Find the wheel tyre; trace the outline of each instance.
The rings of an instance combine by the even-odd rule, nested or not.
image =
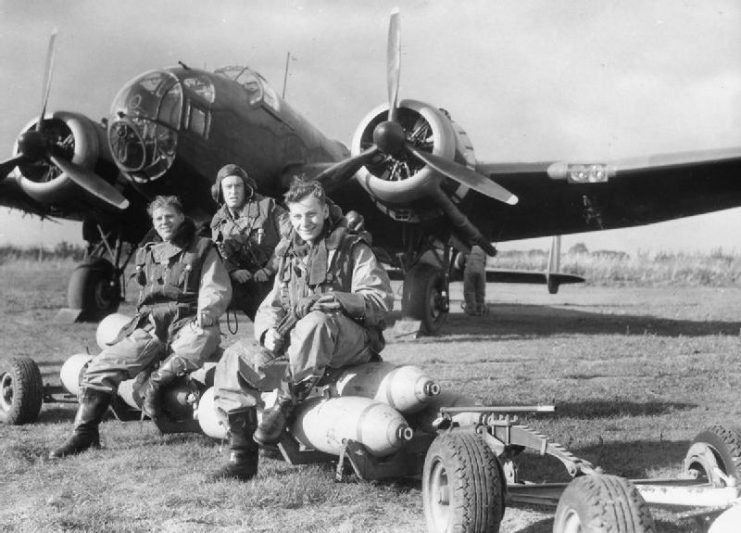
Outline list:
[[[43,399],[43,383],[38,365],[30,357],[12,358],[6,366],[0,369],[0,422],[10,425],[20,425],[36,421],[40,412]]]
[[[495,455],[478,434],[466,432],[440,434],[433,442],[426,455],[423,473],[423,504],[428,531],[437,533],[458,532],[498,532],[505,508],[505,489],[501,467]]]
[[[413,320],[420,320],[422,334],[434,334],[438,332],[447,318],[449,311],[447,297],[448,292],[442,271],[434,266],[426,263],[421,263],[412,268],[407,274],[403,287],[402,304],[402,315]]]
[[[68,286],[68,307],[82,310],[80,319],[88,321],[97,321],[112,313],[116,312],[121,302],[121,292],[120,281],[112,264],[107,260],[99,258],[78,265],[71,275]]]
[[[741,482],[741,434],[736,430],[720,425],[715,425],[695,436],[692,444],[703,444],[709,448],[715,459],[716,464],[725,475],[735,478],[737,483]],[[710,479],[714,477],[713,472],[707,472],[703,462],[695,462],[691,457],[687,457],[685,461],[687,469],[702,470],[701,474]]]
[[[553,528],[554,533],[608,533],[645,533],[657,531],[648,506],[634,485],[624,478],[616,476],[595,474],[578,477],[569,484],[561,496],[556,511]]]

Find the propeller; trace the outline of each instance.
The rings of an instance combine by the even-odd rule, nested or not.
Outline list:
[[[360,168],[371,162],[380,155],[387,157],[396,167],[401,163],[410,159],[415,159],[427,165],[439,173],[482,194],[510,205],[515,205],[518,201],[517,196],[485,176],[465,166],[427,151],[419,149],[419,134],[424,133],[415,126],[408,135],[398,118],[398,98],[400,79],[401,45],[400,14],[397,8],[392,11],[390,19],[387,52],[387,85],[389,104],[388,119],[378,124],[373,131],[373,144],[361,153],[333,165],[317,176],[319,180],[336,186],[353,176]]]
[[[50,154],[49,159],[65,173],[79,186],[98,199],[120,210],[124,210],[129,206],[129,201],[114,187],[93,172],[81,166],[60,157]]]
[[[332,190],[341,184],[348,178],[354,175],[361,168],[372,161],[375,156],[380,152],[376,146],[375,145],[357,155],[341,161],[329,167],[316,176],[316,179],[321,182],[327,190]]]
[[[510,205],[516,205],[518,202],[518,197],[493,181],[467,167],[425,151],[418,150],[411,146],[407,145],[406,149],[419,159],[438,172],[451,178],[485,195]]]
[[[50,37],[44,73],[44,79],[42,87],[42,103],[40,116],[35,129],[40,132],[42,131],[42,126],[50,93],[55,53],[55,42],[58,32],[57,28],[54,28]]]
[[[388,121],[393,122],[396,120],[400,79],[401,44],[400,23],[400,13],[397,7],[391,13],[389,29],[387,52],[387,86],[389,102],[389,108]]]
[[[6,178],[18,164],[25,162],[25,158],[23,155],[19,155],[0,163],[0,181]]]
[[[49,161],[64,173],[77,185],[91,195],[109,206],[122,211],[127,208],[129,204],[128,200],[114,187],[95,173],[59,155],[58,147],[45,135],[43,124],[51,87],[55,53],[55,43],[58,31],[55,27],[50,37],[45,67],[42,91],[41,112],[35,128],[25,132],[18,139],[18,155],[0,163],[0,179],[5,179],[10,172],[17,166],[24,163],[32,163],[42,160]]]

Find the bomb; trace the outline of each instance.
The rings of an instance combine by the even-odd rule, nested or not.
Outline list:
[[[328,399],[312,398],[298,405],[291,431],[296,440],[308,447],[330,454],[339,455],[344,439],[351,439],[364,445],[369,453],[377,457],[383,457],[391,454],[401,448],[405,442],[411,440],[413,432],[402,415],[389,405],[367,398],[355,396],[347,396]]]
[[[96,342],[101,349],[103,350],[110,346],[120,333],[121,329],[129,323],[133,318],[129,316],[121,313],[114,313],[105,317],[99,324],[96,330]]]
[[[199,401],[195,416],[203,433],[212,438],[219,440],[226,439],[227,435],[225,426],[221,424],[219,419],[214,401],[214,388],[210,387],[204,392]]]
[[[94,356],[86,353],[79,353],[71,356],[64,362],[60,370],[60,379],[65,389],[71,394],[78,396],[80,391],[80,380],[85,369]]]
[[[390,363],[383,362],[379,363],[366,363],[344,369],[332,382],[330,386],[331,396],[359,396],[373,399],[389,405],[403,414],[412,413],[422,410],[432,397],[440,394],[440,387],[418,367],[410,365],[397,366]]]

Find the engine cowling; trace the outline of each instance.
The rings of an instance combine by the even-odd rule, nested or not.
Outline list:
[[[78,113],[63,111],[57,111],[45,116],[43,124],[43,135],[46,140],[60,156],[93,171],[102,176],[111,175],[111,170],[115,168],[107,143],[105,127]],[[29,197],[43,204],[60,206],[70,202],[78,203],[80,199],[80,187],[59,168],[44,158],[19,164],[20,175],[18,181],[21,188]],[[20,139],[24,133],[35,129],[38,121],[34,119],[28,123],[21,133]],[[20,153],[19,139],[14,146],[14,154]]]
[[[445,177],[415,158],[403,154],[399,156],[387,155],[377,162],[363,167],[356,175],[356,179],[365,188],[381,210],[398,220],[416,222],[441,215],[434,207],[427,208],[420,206],[419,202],[431,196],[436,188],[441,188],[457,203],[468,193],[469,188]],[[463,129],[453,121],[445,111],[429,104],[414,100],[403,100],[399,103],[396,119],[402,127],[407,141],[417,148],[447,159],[453,160],[470,168],[475,168],[475,159],[471,143]],[[373,135],[378,125],[387,120],[389,104],[381,104],[365,116],[356,130],[352,140],[351,153],[356,156],[374,143]]]

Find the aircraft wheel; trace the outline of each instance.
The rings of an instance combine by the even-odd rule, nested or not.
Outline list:
[[[38,365],[29,357],[20,357],[11,359],[0,368],[0,422],[10,425],[20,425],[36,421],[40,412],[43,398],[43,383]]]
[[[495,455],[478,434],[470,432],[443,433],[434,440],[427,453],[424,464],[422,485],[424,510],[428,531],[439,533],[458,531],[475,532],[498,532],[505,508],[505,487],[501,468]]]
[[[121,302],[121,290],[120,281],[112,264],[104,259],[98,258],[79,264],[73,272],[68,285],[68,304],[70,308],[82,310],[81,319],[88,321],[97,321],[112,313],[116,312]]]
[[[737,483],[741,482],[741,436],[736,430],[720,425],[715,425],[696,435],[685,457],[684,464],[685,471],[689,473],[694,477],[707,480],[715,486],[722,487],[729,486],[731,480],[735,479]]]
[[[410,269],[404,280],[402,302],[402,315],[407,318],[421,321],[421,332],[427,334],[434,334],[438,332],[448,316],[449,308],[448,289],[442,271],[434,266],[426,263],[421,263]]]
[[[580,476],[573,480],[567,487],[559,500],[554,520],[553,533],[579,533],[583,532],[594,533],[610,532],[619,533],[647,533],[656,531],[653,519],[647,504],[634,485],[626,479],[617,476],[600,474]]]
[[[558,293],[560,287],[558,283],[549,277],[547,281],[547,287],[549,294],[550,294],[554,295]]]

